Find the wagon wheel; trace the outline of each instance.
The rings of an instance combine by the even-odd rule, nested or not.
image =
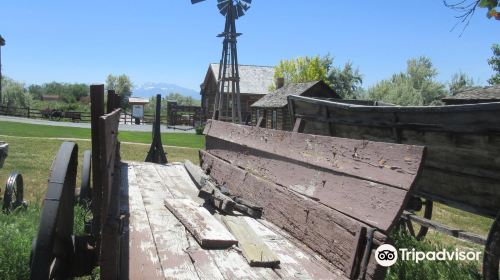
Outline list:
[[[419,240],[423,239],[426,235],[428,231],[428,227],[425,227],[412,222],[410,220],[406,220],[406,225],[409,232],[409,233],[413,236],[418,240]],[[412,197],[413,201],[415,201],[415,199],[420,200],[420,205],[415,208],[419,208],[414,210],[423,212],[423,217],[430,220],[432,217],[433,205],[433,201],[428,199],[425,199],[417,197]],[[423,205],[424,209],[422,211],[422,207]],[[423,202],[421,201],[424,200]]]
[[[4,212],[8,213],[20,206],[23,205],[23,178],[21,174],[16,172],[12,172],[9,176],[6,183],[2,209]]]
[[[499,273],[500,251],[500,214],[499,214],[490,229],[485,248],[483,263],[483,276],[485,280],[499,280]]]
[[[91,200],[91,191],[90,187],[91,177],[90,178],[91,172],[91,151],[87,149],[84,153],[83,157],[82,170],[81,178],[80,193],[79,201],[80,205],[84,206],[88,206],[88,205]]]
[[[74,217],[74,209],[73,207],[77,168],[77,153],[78,149],[76,144],[71,142],[64,142],[61,146],[55,159],[52,165],[47,191],[43,205],[39,230],[32,251],[30,270],[30,279],[64,279],[68,278],[69,274],[70,261],[73,250],[72,234]]]

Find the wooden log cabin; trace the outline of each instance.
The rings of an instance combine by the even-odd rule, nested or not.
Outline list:
[[[274,67],[270,66],[242,65],[239,65],[240,86],[242,117],[245,120],[250,117],[251,113],[250,105],[257,101],[263,96],[270,92],[270,88],[274,83]],[[208,119],[212,118],[213,113],[215,96],[217,91],[217,82],[219,71],[219,63],[213,63],[209,65],[204,81],[200,86],[201,90],[200,91],[204,121]]]
[[[290,116],[287,99],[288,95],[294,95],[310,97],[329,98],[340,99],[341,97],[328,85],[323,80],[300,83],[292,83],[283,85],[283,82],[278,79],[276,84],[278,85],[275,91],[264,96],[259,100],[251,105],[252,111],[252,125],[258,125],[261,127],[282,130],[291,131],[293,127]],[[262,118],[260,125],[259,123],[259,119]]]

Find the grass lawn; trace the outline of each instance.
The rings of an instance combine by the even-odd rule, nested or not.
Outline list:
[[[43,125],[28,124],[4,121],[0,121],[0,135],[27,137],[58,138],[66,138],[89,139],[91,138],[91,129],[85,128],[62,127]],[[172,146],[187,147],[201,149],[204,147],[204,137],[205,136],[187,133],[162,133],[162,141],[163,145]],[[150,144],[152,140],[152,136],[151,132],[139,132],[121,131],[119,134],[120,141],[127,142]]]
[[[8,122],[0,122],[0,135],[0,139],[9,143],[9,155],[0,171],[0,187],[2,187],[10,171],[18,170],[23,174],[25,185],[25,199],[30,201],[30,205],[26,211],[18,211],[10,215],[6,215],[0,212],[0,263],[0,279],[26,279],[28,275],[28,264],[31,242],[37,231],[40,212],[40,203],[45,194],[52,161],[63,141],[55,139],[46,139],[42,137],[59,138],[77,138],[76,142],[79,148],[79,163],[81,163],[83,151],[90,148],[90,129],[67,128],[38,125],[31,125]],[[418,264],[400,261],[390,268],[386,279],[480,279],[481,262],[435,262],[425,261]],[[479,234],[486,235],[492,222],[491,219],[478,216],[436,203],[434,207],[434,214],[433,219],[455,227],[466,229]],[[455,248],[482,251],[482,247],[438,233],[430,231],[424,241],[419,242],[403,234],[393,233],[396,247],[406,247],[424,251],[435,250],[442,248]],[[169,133],[163,135],[163,144],[180,147],[165,147],[169,161],[182,161],[186,158],[198,164],[198,152],[196,148],[204,147],[204,137],[191,134]],[[138,132],[120,132],[120,140],[139,144],[124,143],[121,147],[121,156],[123,160],[143,161],[149,148],[151,134]],[[79,173],[77,185],[79,187]]]

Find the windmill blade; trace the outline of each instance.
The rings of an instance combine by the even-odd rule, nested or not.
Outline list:
[[[205,1],[206,0],[191,0],[191,3],[194,4]]]
[[[226,15],[228,11],[229,5],[230,5],[232,0],[218,0],[218,2],[217,6],[219,10],[222,15],[226,16]]]
[[[244,10],[242,6],[238,4],[238,6],[237,4],[235,8],[234,6],[235,14],[235,18],[237,19],[245,14],[244,11]]]
[[[242,0],[238,1],[238,4],[241,5],[245,12],[250,8],[252,1],[253,0]]]

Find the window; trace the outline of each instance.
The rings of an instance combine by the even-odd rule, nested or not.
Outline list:
[[[273,110],[272,113],[272,121],[271,126],[272,124],[272,129],[276,129],[277,127],[277,110]]]

